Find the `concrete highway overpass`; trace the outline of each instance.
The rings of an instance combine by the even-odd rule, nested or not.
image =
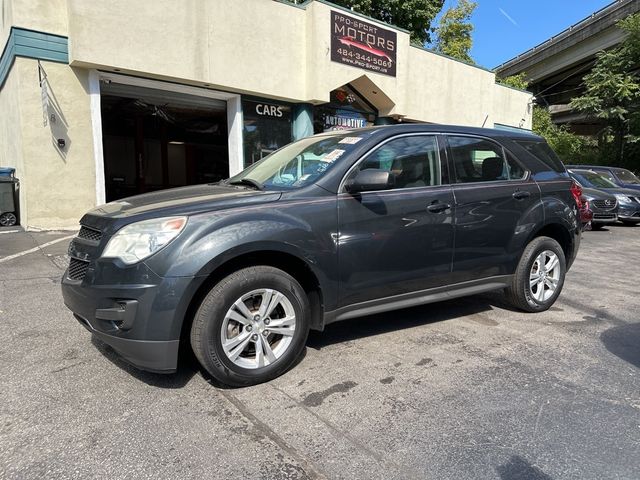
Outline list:
[[[530,83],[529,88],[536,96],[537,103],[549,107],[555,122],[559,124],[569,124],[576,133],[587,134],[595,134],[599,129],[597,123],[587,118],[582,113],[573,112],[569,105],[571,99],[583,93],[582,79],[592,68],[597,52],[613,47],[624,39],[624,33],[615,26],[618,21],[632,14],[640,12],[640,0],[617,0],[547,40],[495,68],[497,76],[502,78],[525,72]]]

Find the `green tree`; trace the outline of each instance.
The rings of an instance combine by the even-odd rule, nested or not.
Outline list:
[[[525,90],[528,88],[529,82],[526,77],[526,72],[521,73],[516,75],[509,76],[504,78],[497,78],[498,83],[505,85],[523,90]]]
[[[601,151],[607,154],[609,162],[633,168],[640,167],[639,150],[640,126],[640,14],[634,14],[620,21],[618,25],[627,35],[624,41],[616,47],[599,53],[592,71],[584,77],[585,94],[571,101],[572,107],[579,111],[584,112],[601,121],[605,127],[600,133],[598,140]]]
[[[422,46],[431,40],[430,34],[432,30],[431,23],[444,6],[444,0],[331,0],[336,4],[396,26],[409,30],[412,43]],[[287,0],[293,3],[301,3],[297,0]]]
[[[564,125],[557,125],[553,123],[551,115],[548,108],[537,105],[533,105],[532,131],[536,134],[542,136],[565,163],[585,163],[590,164],[595,163],[598,158],[598,151],[596,143],[593,139],[575,134],[569,131],[568,127]],[[523,90],[526,90],[529,84],[526,72],[500,79],[497,79],[498,83]]]
[[[534,133],[543,137],[564,163],[593,163],[595,153],[596,153],[594,141],[588,137],[580,136],[569,131],[567,127],[563,125],[559,126],[553,123],[550,112],[547,108],[541,106],[535,105],[533,109],[532,129]]]
[[[470,20],[477,5],[478,4],[469,0],[459,0],[457,5],[448,9],[440,19],[438,26],[435,29],[436,39],[433,45],[435,51],[469,63],[475,63],[470,54],[473,43],[472,39],[473,25]]]

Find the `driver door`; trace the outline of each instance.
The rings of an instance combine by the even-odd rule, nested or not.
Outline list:
[[[454,239],[453,210],[454,200],[444,156],[441,152],[436,134],[412,134],[392,138],[364,157],[348,175],[346,181],[352,179],[359,171],[370,168],[381,169],[390,172],[391,182],[387,189],[354,194],[338,193],[338,252],[340,295],[340,307],[376,299],[419,291],[449,283],[451,276]]]

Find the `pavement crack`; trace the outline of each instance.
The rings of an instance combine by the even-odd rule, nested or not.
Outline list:
[[[327,480],[327,477],[322,473],[304,456],[293,447],[287,443],[284,439],[266,424],[254,415],[245,404],[230,392],[223,390],[219,390],[220,394],[238,410],[254,427],[268,438],[300,464],[306,475],[313,480]]]
[[[394,471],[403,471],[403,478],[411,478],[420,479],[424,478],[423,474],[407,470],[407,468],[392,461],[386,458],[382,455],[364,444],[352,436],[348,433],[343,431],[331,422],[320,415],[304,403],[299,401],[290,395],[285,391],[269,383],[269,386],[282,394],[295,403],[299,407],[316,418],[321,422],[328,427],[331,432],[339,438],[344,438],[350,441],[355,448],[361,452],[374,459],[378,464],[388,466]]]
[[[51,373],[58,373],[80,365],[85,364],[89,362],[88,360],[82,360],[84,361],[77,362],[70,365],[65,366],[57,369],[52,370]]]

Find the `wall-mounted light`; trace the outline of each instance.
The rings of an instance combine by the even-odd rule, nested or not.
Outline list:
[[[66,145],[66,143],[65,139],[61,138],[58,138],[57,140],[57,144],[60,149],[64,149]]]

